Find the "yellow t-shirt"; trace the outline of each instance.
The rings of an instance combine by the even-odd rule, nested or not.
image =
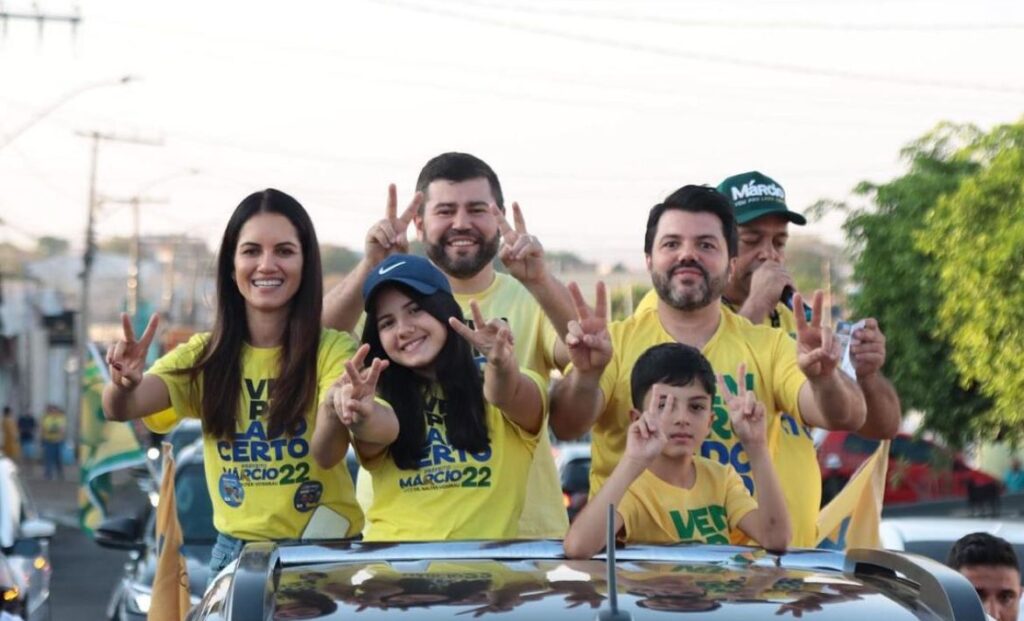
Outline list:
[[[234,439],[229,441],[203,434],[206,479],[214,511],[214,524],[219,532],[245,540],[323,539],[356,536],[363,528],[363,515],[356,502],[351,478],[344,467],[324,469],[317,465],[309,449],[316,420],[316,410],[327,390],[343,371],[343,365],[355,352],[356,344],[347,333],[324,329],[321,333],[317,364],[317,392],[302,432],[295,436],[269,437],[264,421],[269,409],[269,385],[278,373],[279,348],[257,348],[245,345],[242,352],[242,380],[239,418]],[[152,431],[167,432],[183,417],[200,418],[196,406],[202,394],[193,400],[194,389],[201,393],[201,385],[193,388],[188,374],[173,372],[193,365],[210,335],[201,333],[158,360],[148,372],[164,380],[171,398],[172,408],[142,420]]]
[[[63,442],[65,438],[67,422],[66,416],[62,413],[47,412],[42,418],[41,425],[41,440],[44,442]]]
[[[769,449],[773,457],[778,455],[783,425],[782,412],[791,412],[799,428],[803,423],[799,416],[798,393],[806,379],[797,364],[795,342],[782,331],[762,326],[756,326],[723,306],[721,324],[702,351],[716,372],[724,375],[727,383],[736,387],[735,371],[741,361],[747,368],[746,387],[755,391],[769,415],[767,434]],[[631,406],[630,374],[638,357],[651,346],[674,341],[661,324],[656,310],[650,308],[609,326],[613,350],[612,359],[601,377],[600,385],[606,404],[592,431],[591,497],[595,494],[623,454]],[[773,459],[789,507],[794,533],[793,546],[813,546],[820,498],[820,478],[817,461],[813,457],[804,463]],[[702,456],[733,467],[753,494],[753,480],[750,474],[750,465],[742,446],[736,440],[720,396],[716,395],[714,403],[714,416],[709,437],[702,445]],[[819,477],[816,486],[806,486],[810,470]]]
[[[486,403],[485,412],[489,441],[488,450],[474,454],[449,446],[443,414],[447,405],[441,396],[434,394],[426,400],[427,454],[416,470],[400,470],[387,452],[362,464],[370,476],[373,490],[373,502],[367,513],[366,541],[414,541],[437,540],[506,539],[515,537],[526,494],[527,470],[524,465],[530,463],[538,441],[537,435],[525,432],[494,406]],[[523,370],[540,388],[544,397],[545,425],[547,406],[544,384],[535,373]]]
[[[537,302],[521,283],[509,275],[497,273],[493,282],[486,290],[475,294],[459,294],[454,296],[468,322],[473,321],[469,301],[476,300],[485,319],[502,318],[508,323],[513,334],[515,352],[518,364],[534,372],[546,381],[555,369],[554,352],[557,335]],[[540,434],[529,469],[527,494],[516,537],[526,539],[549,538],[561,539],[569,527],[559,479],[552,452],[547,423]],[[374,498],[368,477],[360,476],[357,481],[357,497],[364,510],[368,510]]]
[[[469,302],[475,299],[485,319],[500,318],[508,323],[513,334],[516,357],[519,365],[533,371],[546,380],[555,369],[554,352],[557,335],[538,303],[520,282],[507,274],[497,273],[493,282],[486,290],[476,294],[458,294],[454,296],[468,321],[473,319]],[[517,537],[526,539],[541,538],[562,538],[569,527],[560,482],[554,460],[546,423],[539,438],[530,467],[526,500],[520,520]]]
[[[696,470],[696,479],[693,488],[685,489],[662,480],[649,470],[645,470],[629,487],[617,509],[623,520],[626,542],[667,544],[681,542],[716,543],[720,544],[737,543],[746,538],[739,529],[739,521],[757,506],[740,477],[731,466],[720,464],[695,455],[693,462]]]

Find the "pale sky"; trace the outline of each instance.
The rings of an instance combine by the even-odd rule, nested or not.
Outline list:
[[[642,266],[642,231],[648,208],[683,183],[716,183],[730,174],[758,168],[786,187],[790,207],[801,211],[820,197],[843,199],[860,179],[885,180],[899,174],[898,149],[942,120],[991,125],[1018,120],[1024,112],[1024,3],[1013,1],[818,0],[744,1],[424,0],[245,2],[105,0],[79,3],[83,20],[74,39],[65,23],[46,24],[41,40],[34,22],[11,21],[0,38],[0,142],[63,96],[89,84],[136,74],[137,83],[83,90],[0,150],[0,239],[30,246],[28,234],[65,236],[81,247],[85,227],[90,144],[74,132],[96,130],[163,141],[162,147],[105,142],[100,148],[99,191],[124,198],[142,191],[170,203],[143,207],[143,234],[190,232],[216,244],[231,211],[246,194],[270,186],[292,193],[310,212],[322,241],[360,248],[366,229],[382,215],[386,186],[393,181],[406,201],[423,162],[444,150],[470,151],[491,163],[501,179],[507,200],[519,200],[531,230],[548,248],[572,250],[592,260]],[[130,233],[127,209],[107,206],[96,226],[100,238]],[[839,242],[838,218],[806,228]],[[69,1],[38,0],[42,11],[61,14],[73,9]],[[32,10],[27,0],[4,0],[6,11]]]

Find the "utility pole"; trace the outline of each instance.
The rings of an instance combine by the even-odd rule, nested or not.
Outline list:
[[[81,23],[82,18],[77,8],[74,14],[49,14],[41,12],[36,5],[36,12],[32,13],[22,12],[13,12],[4,10],[0,4],[0,22],[3,34],[7,34],[9,20],[18,20],[35,21],[38,25],[40,38],[42,37],[43,29],[46,22],[65,22],[70,25],[72,36],[76,35],[77,27]]]
[[[91,270],[95,255],[95,218],[98,205],[97,180],[99,145],[103,141],[154,146],[162,145],[161,141],[131,137],[124,137],[97,131],[91,132],[77,132],[77,135],[91,139],[92,143],[87,221],[85,237],[85,248],[83,254],[83,269],[81,275],[81,291],[80,308],[76,331],[78,363],[77,370],[80,378],[84,370],[89,354],[88,345],[89,341],[88,330],[90,323],[89,303],[91,284]],[[78,412],[69,415],[72,436],[78,445]],[[81,379],[78,383],[79,390],[81,386]]]
[[[144,204],[168,204],[168,199],[159,199],[136,195],[127,199],[120,199],[104,197],[100,203],[126,204],[131,206],[133,219],[133,233],[130,251],[130,264],[127,285],[127,313],[133,318],[133,326],[137,321],[138,305],[141,298],[141,287],[139,276],[141,264],[140,206]]]

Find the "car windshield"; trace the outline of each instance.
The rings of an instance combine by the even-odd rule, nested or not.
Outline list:
[[[846,436],[843,445],[845,451],[852,454],[859,454],[870,455],[876,450],[880,442],[878,440],[866,439],[851,433]]]
[[[184,544],[212,544],[216,539],[217,533],[214,527],[212,505],[207,489],[204,470],[202,464],[192,464],[179,468],[175,481],[175,493],[179,520],[182,530]]]
[[[890,451],[890,456],[915,464],[930,464],[934,457],[932,446],[928,443],[922,440],[915,440],[900,436],[893,440]]]

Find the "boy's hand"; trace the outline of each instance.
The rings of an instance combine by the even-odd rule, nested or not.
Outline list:
[[[668,440],[666,435],[662,432],[659,424],[662,412],[670,411],[675,405],[675,397],[670,394],[662,396],[656,386],[652,391],[650,405],[628,429],[626,450],[624,457],[632,460],[646,469],[662,451]]]
[[[125,313],[121,313],[124,338],[119,340],[107,350],[106,359],[111,375],[112,382],[121,389],[129,391],[134,389],[141,382],[147,353],[153,339],[159,323],[159,314],[152,315],[142,336],[137,341],[130,317]]]
[[[612,351],[610,336],[607,329],[608,307],[605,287],[603,282],[598,282],[596,290],[596,304],[593,310],[587,305],[577,284],[571,282],[568,287],[579,319],[569,322],[565,341],[571,362],[581,372],[602,371],[611,359]]]
[[[514,339],[507,323],[499,319],[485,320],[476,301],[471,299],[470,305],[474,324],[472,329],[455,317],[449,318],[449,325],[487,359],[487,363],[499,369],[518,366],[514,354]]]
[[[373,225],[367,233],[364,244],[365,255],[372,265],[377,265],[393,253],[409,253],[409,243],[406,232],[409,225],[423,201],[423,193],[417,192],[400,217],[397,212],[397,192],[395,184],[389,184],[385,214],[384,218]]]
[[[740,443],[748,450],[752,447],[763,447],[766,443],[766,413],[764,405],[758,401],[754,392],[747,390],[745,385],[746,367],[742,362],[737,369],[737,380],[738,392],[734,393],[730,390],[721,374],[717,375],[718,387],[728,411],[731,425]]]
[[[368,368],[361,368],[369,351],[369,344],[363,344],[352,358],[345,363],[345,372],[330,389],[329,397],[333,411],[343,425],[351,429],[359,427],[374,410],[374,399],[376,392],[376,385],[380,374],[390,363],[376,357]]]
[[[842,353],[830,327],[822,325],[823,294],[820,290],[815,292],[812,305],[812,314],[810,325],[802,312],[795,312],[798,366],[808,379],[812,380],[829,377],[841,362]],[[793,307],[799,309],[803,308],[803,297],[797,292],[793,298]]]

